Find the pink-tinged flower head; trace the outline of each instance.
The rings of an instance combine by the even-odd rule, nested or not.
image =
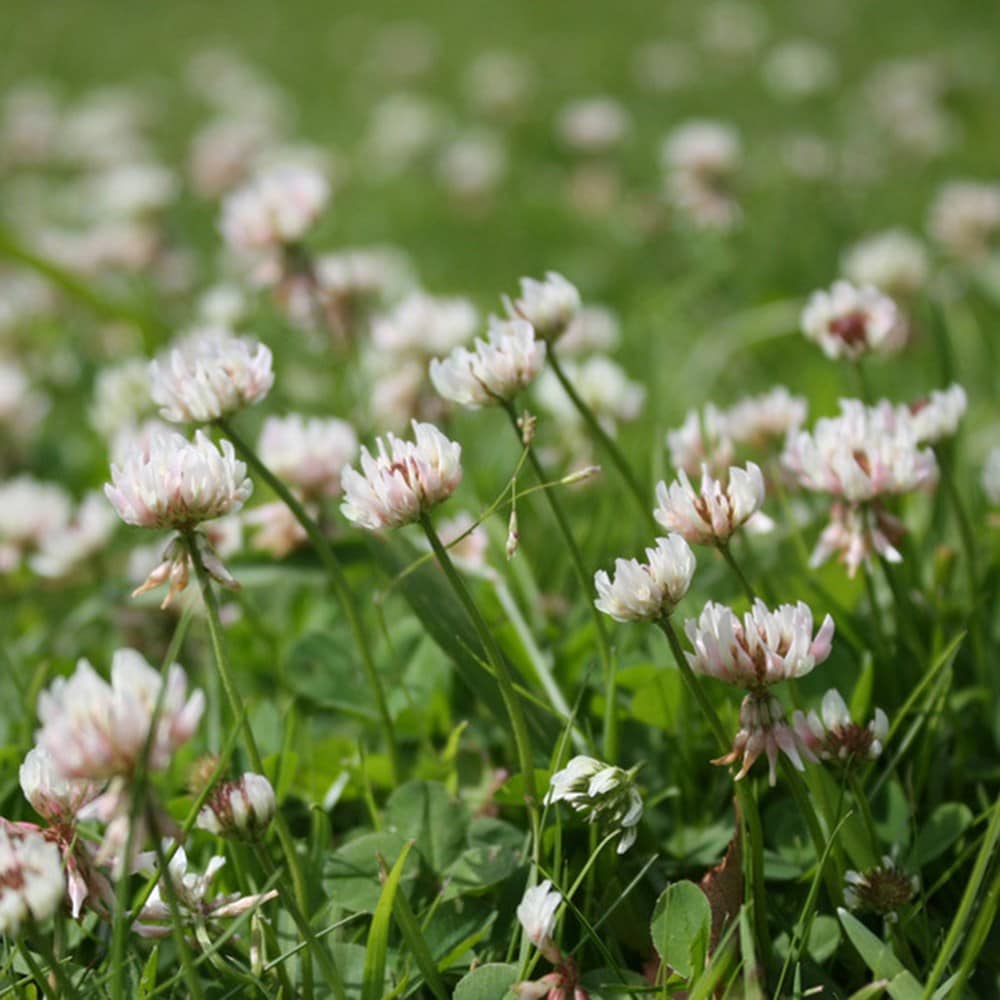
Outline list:
[[[458,346],[444,360],[432,359],[429,370],[431,382],[441,396],[460,405],[473,408],[508,401],[533,382],[543,367],[546,353],[546,343],[536,338],[531,324],[524,320],[514,319],[506,320],[490,317],[487,341],[476,339],[473,351]]]
[[[906,532],[902,522],[886,510],[878,501],[866,504],[849,504],[836,501],[831,505],[829,521],[820,536],[810,559],[810,568],[819,568],[835,553],[852,579],[858,568],[875,554],[891,563],[902,562],[902,555],[897,547]]]
[[[680,471],[677,479],[668,487],[662,480],[655,489],[658,506],[654,512],[655,519],[667,529],[677,533],[691,543],[717,545],[724,544],[738,528],[757,515],[762,531],[770,526],[770,518],[761,524],[758,513],[765,499],[765,486],[760,468],[751,461],[745,468],[731,467],[726,485],[710,475],[707,466],[703,466],[700,491],[694,489],[685,471]]]
[[[725,415],[709,402],[702,413],[692,409],[687,413],[681,426],[667,432],[666,441],[672,466],[690,476],[699,474],[705,465],[714,473],[722,473],[731,465],[734,455],[733,442],[730,436],[729,423]]]
[[[364,446],[361,450],[361,473],[346,465],[342,472],[344,499],[340,509],[352,523],[370,530],[400,526],[418,520],[421,515],[450,496],[462,479],[461,446],[448,438],[431,424],[413,421],[414,442],[405,441],[390,433],[377,440],[377,454],[373,456]]]
[[[247,184],[226,197],[223,203],[220,229],[227,244],[241,254],[253,254],[280,248],[300,241],[326,207],[330,193],[329,181],[315,169],[302,166],[284,165],[263,171]]]
[[[66,889],[62,857],[58,846],[39,832],[21,828],[8,824],[0,824],[0,935],[16,936],[25,922],[41,923],[51,917],[62,904]]]
[[[60,826],[73,823],[78,811],[100,793],[101,783],[85,779],[65,777],[57,767],[53,757],[44,747],[36,746],[29,751],[19,769],[19,780],[23,794],[34,810],[50,824]]]
[[[782,460],[804,489],[828,493],[854,503],[867,501],[880,496],[901,494],[923,487],[933,485],[937,477],[937,465],[932,450],[920,449],[914,422],[885,402],[870,408],[856,400],[842,400],[840,416],[819,419],[812,431],[799,431],[789,435]]]
[[[784,439],[787,434],[798,429],[806,420],[808,405],[805,398],[792,395],[786,387],[778,386],[765,393],[742,399],[722,415],[724,430],[732,442],[740,444],[745,443],[759,447],[776,438]]]
[[[817,634],[813,637],[813,614],[805,603],[780,605],[775,611],[769,610],[759,598],[741,620],[726,606],[712,602],[707,603],[697,622],[690,620],[685,624],[685,631],[694,651],[685,655],[693,671],[755,692],[785,680],[804,676],[829,656],[834,632],[834,620],[827,614]]]
[[[397,361],[401,358],[430,358],[449,351],[472,338],[480,321],[474,306],[467,299],[434,297],[423,292],[414,292],[407,296],[390,312],[375,319],[372,326],[372,342],[377,350]]]
[[[238,337],[224,330],[209,329],[189,335],[163,357],[150,363],[151,394],[163,417],[169,421],[206,423],[235,412],[264,398],[273,385],[272,354],[268,347],[250,338]]]
[[[505,304],[511,318],[521,318],[530,323],[539,337],[550,343],[558,339],[568,328],[575,318],[581,306],[580,294],[576,287],[558,272],[548,271],[542,281],[525,277],[520,280],[521,293],[519,298]]]
[[[197,431],[193,443],[175,432],[156,434],[142,447],[135,447],[121,463],[111,465],[111,482],[105,486],[105,493],[124,522],[145,528],[188,530],[205,521],[238,511],[252,493],[252,482],[247,478],[245,464],[237,460],[231,443],[223,440],[217,448],[203,432]]]
[[[853,721],[844,699],[836,689],[829,689],[823,697],[820,715],[811,710],[807,715],[797,710],[793,716],[793,726],[799,738],[818,759],[846,762],[857,760],[875,760],[880,756],[889,732],[889,724],[886,714],[880,709],[876,709],[873,720],[866,726],[861,726]]]
[[[603,569],[595,574],[594,582],[598,597],[595,603],[597,608],[619,622],[639,621],[654,622],[670,614],[687,592],[695,567],[695,558],[687,542],[679,535],[673,534],[666,538],[657,538],[655,547],[646,549],[647,563],[641,563],[637,560],[616,559],[613,579]]]
[[[197,817],[196,824],[200,829],[222,836],[253,840],[263,836],[273,819],[277,809],[275,792],[271,784],[265,776],[247,772],[236,781],[224,782],[214,789]]]
[[[953,384],[944,390],[935,390],[927,397],[902,409],[901,419],[909,419],[917,443],[933,443],[955,434],[967,408],[967,396],[963,387],[957,384]]]
[[[987,255],[1000,235],[1000,183],[987,183],[976,181],[959,180],[947,183],[939,192],[930,209],[928,227],[934,239],[952,256],[961,260],[976,261]]]
[[[828,357],[854,360],[868,353],[887,354],[899,349],[905,340],[906,329],[896,305],[891,299],[871,285],[858,288],[846,281],[836,281],[829,291],[821,290],[813,293],[803,312],[801,322],[805,336],[818,344]]]
[[[529,940],[544,953],[551,951],[554,946],[553,938],[557,911],[562,902],[562,896],[558,891],[553,889],[551,881],[547,879],[526,891],[517,909],[517,917]]]
[[[283,417],[268,417],[263,426],[258,443],[258,452],[262,461],[278,476],[290,485],[298,488],[308,497],[336,497],[342,492],[340,478],[343,467],[353,461],[358,451],[358,440],[354,429],[348,422],[334,418],[304,417],[296,413]]]
[[[57,679],[39,696],[38,711],[41,726],[36,735],[38,745],[50,755],[59,773],[66,777],[99,780],[132,775],[142,755],[153,721],[153,714],[162,684],[166,685],[149,750],[148,767],[160,771],[168,765],[174,752],[193,735],[204,709],[204,694],[197,690],[188,697],[186,675],[179,665],[170,666],[164,683],[159,675],[136,650],[120,649],[112,657],[110,685],[99,676],[87,660],[80,660],[73,675]]]

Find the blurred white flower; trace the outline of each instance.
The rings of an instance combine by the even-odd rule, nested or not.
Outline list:
[[[245,512],[243,516],[247,526],[255,530],[252,544],[255,549],[267,552],[277,559],[281,559],[308,541],[308,536],[301,524],[286,504],[281,501],[274,501],[256,507]],[[313,517],[315,513],[307,503],[306,510]]]
[[[959,260],[976,261],[984,257],[1000,238],[1000,183],[965,180],[956,180],[948,183],[940,189],[929,210],[928,228],[932,237],[947,252]]]
[[[714,765],[727,766],[741,760],[741,766],[734,780],[743,780],[761,754],[766,755],[769,767],[769,784],[773,787],[776,782],[776,769],[779,753],[784,753],[797,770],[804,770],[803,757],[811,761],[815,760],[808,748],[800,739],[796,731],[788,724],[782,704],[774,695],[765,691],[746,695],[740,706],[740,727],[734,739],[731,750],[726,754],[711,761]]]
[[[21,366],[15,362],[0,359],[0,421],[5,433],[17,440],[28,439],[49,410],[49,400],[44,394],[35,390]]]
[[[630,380],[622,368],[612,360],[601,355],[595,355],[582,362],[569,361],[563,366],[564,372],[579,396],[601,423],[605,430],[613,436],[619,423],[634,420],[639,416],[645,401],[646,389],[641,383]],[[578,424],[582,419],[574,404],[553,373],[547,370],[537,381],[535,394],[540,404],[561,422],[570,425]]]
[[[269,348],[253,339],[235,336],[224,330],[210,328],[192,332],[160,358],[149,364],[151,395],[165,419],[175,422],[209,422],[237,411],[264,398],[273,386],[272,354]]]
[[[86,200],[88,214],[92,213],[95,220],[132,219],[152,215],[163,210],[177,197],[179,186],[177,178],[170,168],[148,161],[125,161],[106,166],[99,172],[87,178],[78,196]]]
[[[835,282],[829,291],[822,290],[812,293],[802,314],[801,323],[804,335],[819,345],[827,357],[855,360],[868,353],[889,354],[902,347],[906,338],[906,328],[895,302],[873,286],[856,287],[848,282],[840,280]]]
[[[440,298],[419,291],[410,294],[390,312],[373,320],[372,339],[376,349],[393,357],[412,356],[423,359],[447,352],[472,338],[479,323],[479,316],[474,306],[465,298]]]
[[[652,93],[664,94],[681,90],[690,85],[697,75],[697,63],[694,55],[687,44],[678,40],[654,40],[642,44],[634,51],[631,61],[631,72],[636,83],[643,89]]]
[[[753,55],[763,43],[768,33],[768,22],[764,6],[744,0],[714,0],[701,9],[700,43],[711,53],[731,58],[740,58]]]
[[[621,144],[631,130],[631,118],[626,108],[615,98],[608,96],[598,96],[590,98],[574,100],[563,106],[558,115],[556,126],[558,135],[567,146],[576,151],[588,153],[600,153],[608,151]]]
[[[695,567],[695,558],[687,542],[680,535],[674,534],[666,538],[657,538],[655,547],[646,549],[647,563],[641,563],[637,560],[616,559],[613,579],[603,569],[595,574],[594,582],[598,597],[595,604],[598,609],[620,622],[636,621],[655,622],[670,614],[687,592]]]
[[[496,49],[483,52],[476,56],[467,68],[464,77],[464,91],[475,108],[488,115],[501,116],[513,114],[524,105],[534,85],[534,75],[532,67],[519,52]]]
[[[67,778],[57,767],[52,755],[43,746],[35,746],[28,752],[19,768],[19,783],[25,797],[35,811],[50,824],[57,826],[72,824],[79,810],[99,794],[102,786],[101,782],[82,778]]]
[[[223,782],[212,791],[196,820],[196,826],[216,835],[253,840],[260,838],[268,829],[276,813],[277,806],[274,788],[265,776],[249,772],[234,781]]]
[[[197,431],[193,443],[176,433],[164,433],[152,438],[145,449],[136,448],[120,463],[111,465],[111,483],[105,485],[105,493],[125,523],[146,528],[172,528],[186,532],[201,523],[239,510],[252,493],[252,483],[246,476],[246,465],[236,459],[232,444],[224,439],[217,448],[202,431]]]
[[[319,171],[301,167],[280,166],[258,173],[250,182],[227,196],[223,202],[220,229],[227,244],[237,253],[251,257],[297,243],[301,240],[326,208],[330,193],[329,182]]]
[[[305,417],[296,413],[283,417],[269,416],[265,421],[258,440],[258,454],[261,460],[276,475],[290,485],[299,489],[304,497],[334,497],[341,494],[341,470],[357,456],[358,442],[354,428],[346,421],[334,418]]]
[[[444,360],[432,359],[429,370],[431,382],[442,397],[463,406],[474,408],[509,401],[534,381],[544,365],[546,353],[546,343],[536,338],[531,323],[517,319],[499,319],[492,315],[489,320],[487,341],[476,338],[473,351],[458,346]]]
[[[926,398],[901,408],[900,419],[910,421],[917,443],[933,443],[955,434],[967,408],[967,396],[963,387],[957,384],[953,384],[944,390],[933,390]]]
[[[823,697],[820,716],[814,710],[806,714],[800,711],[794,712],[792,725],[800,739],[816,757],[826,760],[833,759],[844,761],[877,759],[881,754],[889,732],[889,724],[886,714],[880,709],[876,709],[873,720],[865,728],[854,723],[844,699],[836,689],[829,689]]]
[[[724,545],[736,530],[756,515],[759,530],[766,530],[771,524],[770,519],[759,513],[765,498],[765,486],[760,468],[754,462],[748,462],[746,468],[730,467],[726,484],[712,477],[707,466],[703,466],[700,490],[695,490],[683,469],[678,474],[678,478],[669,485],[662,481],[656,487],[657,508],[653,511],[655,519],[670,531],[676,532],[693,544]]]
[[[454,492],[462,478],[461,445],[450,440],[431,424],[413,421],[414,442],[404,441],[391,434],[377,440],[377,453],[374,457],[365,446],[361,450],[361,473],[347,465],[341,475],[344,496],[341,510],[352,523],[370,530],[399,526],[415,521]]]
[[[760,448],[772,439],[784,439],[787,434],[798,429],[805,421],[809,405],[804,397],[792,395],[786,387],[778,386],[765,393],[742,399],[724,413],[722,419],[725,430],[731,440],[737,444],[747,443]]]
[[[61,852],[56,844],[49,841],[39,832],[21,829],[10,824],[0,824],[0,935],[16,937],[24,923],[42,923],[54,914],[61,906],[66,889]]]
[[[618,829],[621,834],[617,849],[617,854],[624,854],[634,843],[637,836],[637,828],[643,814],[643,803],[634,781],[634,773],[584,755],[580,755],[571,759],[564,768],[553,773],[544,801],[546,805],[564,800],[590,824],[599,820]]]
[[[256,118],[226,115],[211,119],[194,133],[189,147],[187,168],[194,190],[203,197],[214,198],[222,195],[245,181],[252,172],[260,153],[276,139],[273,125]]]
[[[487,564],[486,558],[489,544],[489,538],[483,525],[477,525],[472,516],[466,511],[461,511],[452,517],[441,520],[436,529],[441,541],[448,549],[453,560],[466,570],[474,573],[487,574],[491,572]]]
[[[235,283],[219,283],[209,287],[199,296],[197,307],[199,321],[209,327],[214,328],[233,329],[246,319],[249,307],[247,290]]]
[[[72,504],[69,496],[61,486],[39,481],[29,476],[20,476],[0,484],[0,573],[14,571],[26,556],[37,550],[53,535],[66,529],[71,516]]]
[[[100,370],[95,378],[90,415],[92,426],[107,440],[112,440],[122,431],[134,427],[147,417],[153,415],[155,408],[150,389],[149,362],[141,358],[132,358]]]
[[[527,937],[541,952],[547,956],[553,953],[554,947],[553,935],[555,930],[556,913],[562,902],[562,895],[556,890],[552,889],[552,882],[547,879],[537,885],[527,890],[517,908],[517,916]]]
[[[1000,447],[994,447],[988,454],[983,464],[981,476],[981,486],[986,497],[991,506],[1000,508]]]
[[[930,275],[930,262],[926,248],[921,240],[906,230],[890,229],[867,237],[847,249],[841,258],[841,269],[846,278],[856,286],[873,286],[895,299],[904,301],[912,298],[926,286]]]
[[[730,125],[708,120],[692,120],[676,127],[665,139],[661,151],[661,160],[665,173],[667,200],[696,225],[724,230],[729,229],[741,219],[741,211],[731,192],[732,182],[742,162],[742,147],[739,135]]]
[[[193,735],[205,707],[204,694],[198,689],[188,696],[186,672],[174,663],[166,673],[165,688],[152,738],[150,732],[162,683],[160,675],[137,651],[123,648],[113,653],[110,684],[100,677],[86,659],[80,659],[72,676],[58,678],[39,696],[37,709],[41,727],[36,734],[37,744],[50,755],[59,773],[68,778],[102,780],[116,777],[131,778],[149,741],[147,765],[154,772],[167,767],[177,749]]]
[[[761,67],[762,78],[772,94],[781,99],[792,101],[804,99],[830,90],[837,82],[839,74],[837,63],[832,53],[825,47],[809,39],[794,39],[780,44],[769,52]]]
[[[575,356],[612,351],[617,347],[621,339],[620,324],[617,316],[611,309],[596,305],[581,307],[559,341],[560,356]]]
[[[109,540],[117,523],[103,496],[97,492],[91,492],[85,496],[71,519],[62,527],[48,533],[42,538],[34,555],[30,556],[29,563],[32,570],[41,576],[55,578],[63,577],[101,551]]]
[[[854,504],[835,501],[830,508],[829,521],[819,538],[810,559],[810,568],[817,568],[825,563],[832,555],[837,554],[847,570],[849,577],[853,578],[861,564],[876,554],[890,563],[902,562],[902,555],[896,547],[905,535],[905,529],[901,521],[890,513],[880,503]]]
[[[508,169],[508,155],[506,146],[499,136],[490,131],[476,130],[461,134],[445,146],[438,159],[437,172],[446,189],[457,198],[475,199],[487,196],[501,184]]]
[[[446,130],[450,116],[443,106],[425,97],[409,92],[402,92],[385,96],[373,108],[366,135],[362,144],[365,158],[379,172],[390,175],[398,174],[427,153]]]
[[[671,462],[676,470],[685,472],[689,476],[699,474],[705,465],[714,473],[722,474],[731,464],[734,457],[733,442],[730,437],[730,423],[726,416],[712,404],[708,402],[701,413],[694,409],[689,411],[680,427],[667,432],[666,440]]]
[[[581,307],[580,294],[576,287],[560,274],[549,270],[542,281],[526,277],[520,279],[521,296],[511,301],[505,300],[507,312],[513,318],[522,318],[530,323],[538,336],[547,342],[553,342],[564,334],[576,317]]]

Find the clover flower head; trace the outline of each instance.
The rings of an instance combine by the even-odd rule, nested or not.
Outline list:
[[[666,538],[657,538],[655,547],[646,549],[646,563],[635,560],[617,559],[613,578],[602,570],[595,574],[594,582],[598,597],[594,605],[618,622],[640,621],[654,622],[670,614],[687,592],[695,569],[695,558],[687,542],[679,535],[673,534]]]
[[[742,399],[722,414],[722,421],[725,431],[731,441],[738,444],[746,443],[759,447],[776,438],[784,439],[788,433],[795,431],[804,423],[809,408],[805,397],[793,396],[785,386],[778,386],[765,393]]]
[[[930,264],[926,248],[919,238],[904,230],[894,229],[872,235],[850,247],[842,257],[841,269],[847,279],[856,286],[873,286],[896,300],[907,300],[917,294],[926,284],[930,275]]]
[[[667,432],[666,440],[671,462],[675,469],[682,470],[690,476],[699,474],[705,464],[714,473],[723,473],[731,464],[734,456],[733,441],[730,435],[730,424],[725,414],[709,402],[701,413],[693,409],[687,413],[681,426]]]
[[[641,383],[629,379],[625,371],[613,360],[598,353],[580,362],[568,361],[564,366],[565,374],[579,396],[609,434],[614,436],[618,423],[632,421],[638,417],[645,402],[646,390]],[[535,392],[538,402],[560,422],[568,427],[579,425],[582,419],[575,405],[553,372],[547,370],[537,380]]]
[[[334,418],[304,417],[296,413],[283,417],[268,417],[263,426],[258,443],[258,452],[262,461],[280,478],[300,490],[306,497],[337,497],[341,491],[340,475],[343,467],[353,461],[358,451],[358,442],[355,430],[348,422]]]
[[[558,891],[553,889],[551,881],[547,879],[527,890],[517,908],[517,917],[529,940],[545,954],[550,953],[554,947],[553,937],[557,911],[562,902],[562,896]]]
[[[274,817],[277,807],[274,788],[265,776],[248,772],[235,781],[224,782],[214,789],[197,817],[196,824],[199,828],[218,835],[253,840],[260,838],[266,831]]]
[[[819,345],[830,359],[844,358],[854,361],[868,353],[889,354],[902,347],[906,337],[906,327],[893,300],[872,285],[857,287],[847,281],[839,280],[828,290],[819,290],[812,294],[802,314],[801,323],[804,335]]]
[[[25,922],[40,923],[52,916],[62,904],[66,889],[62,857],[58,846],[39,832],[17,827],[12,824],[0,824],[0,934],[16,936]]]
[[[677,479],[668,486],[662,480],[656,487],[657,507],[654,512],[655,519],[668,530],[678,533],[689,542],[696,544],[721,545],[726,543],[737,529],[756,516],[757,524],[762,531],[771,527],[770,519],[758,513],[765,499],[765,486],[760,468],[750,461],[745,468],[731,467],[726,484],[710,475],[707,465],[703,465],[700,490],[694,490],[686,472],[680,470]]]
[[[904,420],[908,416],[917,443],[934,443],[955,434],[967,408],[967,394],[960,384],[953,384],[944,390],[934,390],[925,398],[905,408],[902,415]]]
[[[536,338],[531,324],[524,320],[490,317],[487,341],[476,339],[473,351],[457,346],[444,360],[432,359],[429,370],[431,382],[442,397],[463,406],[474,408],[509,401],[534,381],[544,365],[546,350],[545,342]]]
[[[62,578],[104,548],[117,523],[103,496],[93,491],[84,498],[70,521],[64,526],[44,536],[41,541],[36,552],[29,560],[30,568],[40,576],[51,578]]]
[[[902,555],[897,547],[906,533],[903,523],[876,501],[865,504],[852,504],[836,501],[831,505],[829,521],[822,532],[810,557],[810,568],[817,568],[825,563],[834,553],[845,567],[850,578],[854,577],[859,567],[876,555],[891,563],[902,562]]]
[[[223,329],[206,328],[189,334],[163,356],[150,363],[149,372],[152,398],[165,419],[179,423],[187,422],[206,423],[231,414],[264,398],[273,386],[272,353],[268,347],[250,338],[236,336]]]
[[[528,277],[520,278],[520,297],[506,303],[507,312],[511,317],[524,319],[532,325],[538,337],[550,343],[556,341],[566,332],[581,308],[581,300],[579,290],[562,275],[554,271],[548,271],[542,281]]]
[[[976,262],[985,257],[1000,234],[1000,183],[989,183],[967,180],[956,180],[945,184],[938,193],[929,210],[928,228],[934,240],[951,256],[961,261]]]
[[[34,810],[49,823],[55,826],[72,824],[79,810],[99,794],[102,783],[86,779],[66,777],[58,768],[52,755],[42,746],[36,746],[29,751],[19,769],[19,781],[23,794]]]
[[[479,322],[477,310],[467,299],[437,297],[418,291],[408,295],[389,312],[374,319],[372,326],[372,342],[379,352],[398,361],[405,358],[427,359],[445,353],[465,343],[473,337]]]
[[[793,716],[793,726],[800,739],[818,759],[846,762],[857,760],[875,760],[881,755],[889,730],[888,718],[881,709],[876,709],[873,720],[866,727],[854,723],[844,699],[836,689],[829,689],[823,697],[820,715],[811,710],[807,715],[797,710]]]
[[[896,852],[882,857],[880,864],[862,873],[854,870],[845,871],[844,902],[848,908],[873,912],[880,915],[891,924],[898,921],[900,912],[914,897],[920,889],[920,879],[916,876],[908,876],[900,864]]]
[[[125,648],[113,653],[110,683],[102,679],[87,660],[81,659],[70,678],[59,677],[38,698],[38,713],[41,727],[36,734],[37,743],[51,758],[58,773],[69,779],[103,780],[133,775],[149,739],[148,767],[155,772],[167,767],[174,752],[192,736],[204,710],[205,700],[201,690],[187,695],[187,678],[181,666],[172,665],[162,680],[159,672],[153,669],[139,652]],[[155,708],[163,684],[164,690],[155,727],[150,738]]]
[[[341,477],[344,499],[340,509],[352,523],[370,530],[400,526],[417,520],[425,513],[451,495],[462,479],[461,446],[444,435],[432,424],[413,421],[414,441],[405,441],[390,433],[377,440],[377,452],[373,456],[365,446],[361,450],[361,472],[345,465]]]
[[[38,550],[54,535],[65,530],[70,521],[72,508],[71,498],[61,486],[37,480],[29,475],[21,475],[0,484],[0,573],[14,571],[29,554]]]

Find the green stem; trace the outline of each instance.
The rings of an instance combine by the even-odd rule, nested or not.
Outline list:
[[[729,567],[737,578],[752,606],[757,598],[757,594],[732,554],[728,541],[717,543],[718,550]]]
[[[235,430],[226,419],[218,419],[216,423],[251,469],[255,475],[259,476],[289,509],[303,529],[328,575],[356,646],[375,701],[388,749],[392,784],[398,783],[401,772],[401,765],[394,727],[381,679],[378,672],[366,633],[349,584],[338,559],[324,533],[287,486],[261,461],[254,450]]]
[[[771,954],[771,940],[767,929],[763,864],[764,839],[757,802],[751,787],[745,781],[735,781],[734,785],[742,819],[746,826],[744,858],[745,874],[749,894],[753,904],[753,917],[758,942],[765,967],[769,963]],[[686,658],[670,618],[664,618],[658,623],[668,642],[686,688],[695,699],[714,734],[721,750],[725,752],[730,749],[731,741],[718,715]]]
[[[802,775],[786,758],[782,756],[782,764],[787,783],[800,813],[805,821],[817,858],[817,864],[821,866],[830,899],[834,906],[841,906],[843,901],[842,888],[830,866],[824,863],[824,859],[829,857],[826,851],[826,842],[817,816],[812,804],[807,786]]]
[[[24,942],[19,939],[18,948],[33,978],[38,985],[47,1000],[59,1000],[59,995],[52,985]]]
[[[495,676],[510,719],[523,777],[525,797],[534,830],[537,851],[537,794],[535,785],[533,759],[529,735],[522,708],[502,651],[435,530],[427,513],[420,515],[420,523],[439,563],[477,632]]]
[[[853,796],[861,814],[862,820],[871,843],[872,850],[876,860],[881,857],[881,847],[868,796],[865,791],[854,769],[854,761],[849,761],[847,765],[847,772],[848,780]]]
[[[859,394],[863,402],[867,405],[871,405],[873,400],[873,396],[862,359],[860,357],[854,360],[853,365],[858,384]]]
[[[614,439],[606,432],[591,409],[580,396],[567,376],[558,359],[552,344],[548,345],[548,359],[554,373],[578,412],[617,468],[647,521],[656,531],[656,524],[647,495],[647,491],[642,487]]]
[[[261,774],[265,773],[262,759],[232,671],[224,641],[217,599],[193,534],[189,532],[183,536],[200,585],[208,623],[211,644],[218,672],[234,718],[241,721],[245,747],[254,771]],[[275,815],[274,824],[292,879],[295,893],[285,896],[285,903],[290,911],[296,910],[308,912],[308,890],[293,839],[280,809]],[[328,986],[339,1000],[345,1000],[344,988],[338,971],[328,951],[317,943],[307,922],[303,917],[304,925],[309,932],[307,939],[310,943],[310,953],[316,955]]]
[[[603,616],[590,597],[592,588],[592,576],[585,567],[582,554],[577,544],[565,513],[554,489],[545,489],[544,493],[570,556],[571,563],[595,625],[605,685],[606,708],[603,750],[606,760],[615,764],[618,756],[618,729],[615,708],[615,671],[610,640]],[[529,462],[539,483],[543,484],[548,481],[545,472],[534,448],[530,443],[526,447]],[[512,404],[505,401],[504,407],[516,437],[520,443],[521,435],[516,412]]]

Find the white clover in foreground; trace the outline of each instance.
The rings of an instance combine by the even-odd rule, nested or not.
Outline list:
[[[741,766],[734,780],[742,780],[762,754],[767,757],[769,770],[769,784],[773,787],[776,783],[776,769],[779,753],[784,753],[797,770],[804,770],[803,757],[811,761],[815,759],[808,747],[799,737],[796,731],[788,724],[782,703],[773,695],[765,691],[761,693],[748,693],[742,701],[739,714],[740,726],[729,752],[711,761],[714,765],[727,766],[741,760]]]
[[[918,876],[908,876],[900,865],[895,851],[891,854],[883,856],[880,864],[863,873],[853,870],[845,871],[844,903],[849,909],[870,911],[881,915],[889,924],[899,920],[899,911],[915,897],[921,885]]]
[[[797,710],[793,716],[793,726],[800,739],[816,757],[826,760],[838,760],[844,762],[856,760],[876,760],[881,754],[890,729],[886,714],[880,709],[876,709],[873,720],[865,727],[854,723],[844,699],[836,689],[829,689],[823,697],[820,716],[814,710],[806,714]]]
[[[214,789],[197,817],[196,826],[216,835],[252,840],[260,838],[266,831],[274,817],[277,807],[275,793],[272,785],[264,775],[247,772],[236,781],[224,782]]]
[[[711,476],[707,466],[703,466],[700,490],[696,491],[683,469],[669,487],[662,480],[656,487],[657,507],[654,511],[655,520],[669,530],[679,534],[689,542],[697,544],[724,545],[736,530],[755,516],[761,531],[771,527],[771,520],[758,513],[765,499],[765,486],[760,468],[751,461],[745,468],[731,467],[726,485]]]
[[[462,478],[461,446],[448,438],[431,424],[413,421],[414,442],[405,441],[391,434],[377,440],[377,452],[374,456],[363,446],[361,450],[361,472],[346,466],[341,474],[344,496],[341,511],[352,523],[370,530],[400,526],[415,521],[454,492]]]
[[[897,228],[867,237],[848,249],[842,257],[841,268],[846,278],[857,286],[872,285],[896,299],[910,299],[926,285],[930,274],[930,264],[927,251],[922,241],[910,233]]]
[[[835,282],[829,291],[819,290],[812,294],[802,314],[801,323],[803,332],[807,338],[817,343],[828,357],[855,360],[868,353],[887,354],[902,348],[906,335],[906,326],[894,301],[873,286],[857,287],[843,280]]]
[[[556,890],[552,889],[551,881],[547,879],[526,891],[517,909],[517,916],[530,942],[548,957],[555,948],[553,938],[557,911],[562,902],[562,895]]]
[[[111,466],[111,483],[105,486],[105,493],[125,523],[146,528],[190,530],[202,522],[238,511],[252,493],[252,482],[247,478],[245,464],[237,460],[231,443],[223,440],[217,448],[203,432],[197,431],[193,443],[176,433],[165,433],[153,436],[145,448],[135,447],[122,462]]]
[[[246,255],[277,249],[299,242],[324,210],[329,199],[330,187],[326,177],[309,167],[284,165],[263,171],[247,184],[227,196],[223,204],[220,229],[225,240],[233,250]]]
[[[513,301],[505,300],[507,311],[512,318],[521,318],[530,323],[539,337],[550,343],[558,339],[572,323],[581,307],[580,293],[575,286],[559,273],[549,270],[542,281],[526,277],[520,279],[521,295]]]
[[[545,804],[565,801],[589,823],[599,820],[619,829],[621,836],[616,853],[625,853],[636,840],[638,824],[643,816],[643,803],[634,781],[634,773],[584,755],[580,755],[571,759],[565,767],[552,775],[549,788],[544,799]]]
[[[181,919],[194,925],[202,925],[223,919],[236,917],[275,897],[277,890],[242,897],[237,893],[209,898],[212,881],[226,862],[224,857],[215,856],[210,859],[202,875],[189,870],[186,852],[179,846],[168,864],[166,876],[162,873],[147,902],[138,915],[134,929],[140,936],[154,938],[168,937],[171,932],[171,910],[161,889],[163,877],[170,878]],[[171,842],[165,841],[164,852],[169,852]]]
[[[441,396],[460,405],[474,408],[509,401],[534,381],[544,365],[546,353],[546,343],[536,338],[531,324],[524,320],[489,318],[488,340],[476,339],[473,351],[458,346],[444,360],[432,359],[429,371],[432,384]]]
[[[159,674],[137,651],[125,648],[113,653],[110,684],[101,678],[86,659],[80,659],[72,676],[57,678],[38,698],[38,715],[42,726],[36,733],[37,744],[49,754],[64,777],[97,780],[132,776],[150,739],[147,766],[154,771],[165,769],[176,750],[192,736],[204,711],[205,699],[200,689],[188,696],[186,672],[176,663],[169,668],[155,729],[149,740],[155,706],[163,683]]]
[[[19,769],[19,781],[23,794],[34,810],[49,823],[55,826],[73,823],[79,810],[98,795],[101,789],[101,782],[87,779],[66,777],[56,766],[54,758],[43,746],[36,746],[29,751]]]
[[[152,397],[164,418],[170,421],[206,423],[233,413],[264,398],[273,385],[272,354],[268,347],[250,338],[237,337],[224,330],[210,329],[189,334],[164,356],[150,363],[149,371]]]
[[[24,830],[9,824],[0,824],[0,935],[16,936],[26,922],[41,923],[53,915],[62,904],[66,889],[61,852],[56,844],[49,841],[39,832]]]
[[[636,560],[616,559],[613,579],[603,569],[595,574],[594,582],[598,597],[594,604],[597,608],[619,622],[639,621],[655,622],[670,614],[687,592],[695,567],[695,558],[688,544],[680,535],[673,534],[666,538],[657,538],[655,547],[646,549],[647,562],[643,564]]]
[[[353,427],[348,422],[334,418],[305,417],[297,414],[291,414],[285,417],[267,417],[258,440],[258,453],[261,460],[277,476],[298,489],[307,497],[336,497],[342,492],[340,478],[343,467],[353,461],[358,451],[358,439]]]
[[[685,631],[694,651],[685,655],[694,672],[752,691],[761,691],[769,685],[804,676],[829,656],[835,625],[828,614],[814,637],[812,611],[805,603],[785,604],[772,611],[759,598],[741,620],[726,606],[712,602],[707,603],[697,621],[690,620],[685,623]]]

